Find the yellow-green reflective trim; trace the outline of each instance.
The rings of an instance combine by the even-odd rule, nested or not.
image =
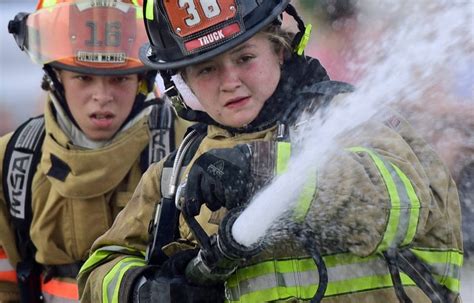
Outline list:
[[[55,0],[43,0],[42,6],[43,4],[42,8],[47,8],[55,5],[58,2]]]
[[[277,175],[279,175],[283,174],[287,170],[290,157],[291,153],[291,144],[288,142],[277,142],[277,164],[276,171]]]
[[[126,247],[118,246],[105,246],[95,251],[91,256],[90,255],[82,266],[79,272],[79,274],[89,270],[91,268],[96,266],[101,263],[105,260],[110,256],[114,254],[121,253],[121,254],[125,253],[137,256],[140,256],[144,258],[146,253],[142,251],[137,251]]]
[[[107,303],[114,303],[118,302],[118,297],[121,281],[126,271],[132,267],[145,266],[145,260],[134,257],[126,257],[118,262],[105,276],[102,285],[102,302]],[[116,284],[111,285],[113,281]]]
[[[80,274],[86,271],[100,263],[111,255],[115,253],[116,252],[112,252],[103,250],[97,250],[88,258],[82,266],[79,272],[79,274]]]
[[[413,240],[415,236],[418,224],[419,218],[420,207],[420,203],[412,184],[408,178],[396,165],[392,164],[392,166],[395,170],[402,181],[404,185],[411,203],[410,214],[408,225],[407,233],[404,240],[401,245],[404,246],[410,244]]]
[[[317,191],[317,175],[315,170],[311,170],[308,176],[308,180],[304,184],[303,190],[299,197],[296,205],[294,209],[293,218],[297,222],[303,222],[309,210],[315,195]]]
[[[389,171],[385,166],[383,162],[374,152],[369,149],[361,147],[354,147],[349,149],[350,151],[355,152],[363,152],[368,153],[374,162],[378,169],[381,174],[388,191],[391,203],[391,209],[388,222],[386,231],[381,242],[378,247],[377,251],[385,251],[390,247],[394,240],[396,236],[396,232],[400,218],[400,199],[396,187],[395,183]]]
[[[278,260],[279,261],[272,260],[266,261],[247,267],[243,268],[239,268],[238,271],[227,280],[226,283],[230,288],[237,286],[241,280],[245,279],[246,280],[254,278],[268,274],[276,272],[283,273],[289,273],[294,272],[294,268],[298,268],[302,271],[314,270],[316,266],[313,259],[309,258],[300,259]]]
[[[277,287],[256,292],[242,295],[238,300],[226,300],[226,302],[252,303],[261,302],[269,302],[269,298],[283,299],[287,298],[296,297],[300,299],[304,299],[309,300],[313,297],[316,291],[316,286],[307,286],[303,287]]]
[[[317,270],[313,260],[309,259],[293,260],[293,265],[291,260],[274,261],[267,261],[264,267],[260,266],[261,264],[254,265],[252,269],[246,268],[237,273],[234,280],[229,279],[226,284],[227,292],[230,297],[229,302],[259,302],[273,300],[279,300],[293,297],[300,299],[309,299],[313,297],[316,291],[318,285],[317,280]],[[331,296],[383,288],[389,287],[393,286],[392,280],[384,261],[382,257],[376,256],[368,258],[362,258],[347,254],[337,256],[328,256],[330,261],[334,262],[335,258],[341,260],[349,265],[362,266],[371,266],[376,265],[377,268],[368,275],[359,277],[333,276],[339,272],[341,263],[334,263],[334,266],[328,266],[329,281],[325,296]],[[297,281],[304,283],[312,283],[311,285],[307,284],[285,286],[276,284],[272,287],[259,290],[255,289],[248,292],[242,288],[239,282],[243,282],[242,285],[257,286],[262,282],[254,281],[262,278],[265,282],[265,275],[281,277],[274,280],[277,283],[284,283],[287,281],[283,275],[293,273]],[[416,284],[406,275],[401,272],[401,277],[403,285],[408,286],[413,286]],[[312,271],[316,282],[311,282],[304,273]],[[255,276],[256,269],[260,274]],[[377,263],[367,263],[374,260]],[[343,270],[352,270],[347,268]]]
[[[450,290],[455,293],[459,293],[460,291],[460,280],[455,278],[442,276],[438,275],[433,275],[434,278],[441,284],[445,286]]]
[[[448,263],[453,264],[460,267],[463,265],[463,255],[460,251],[454,250],[444,251],[440,251],[426,250],[414,248],[415,249],[410,249],[417,257],[429,263]]]
[[[459,293],[460,289],[460,270],[463,264],[463,254],[459,251],[455,250],[447,251],[437,251],[414,249],[410,249],[414,254],[427,265],[435,266],[438,264],[445,265],[442,267],[449,267],[450,270],[441,267],[441,270],[444,275],[440,275],[441,271],[433,275],[440,284],[444,285],[452,291],[458,293]],[[453,273],[452,276],[448,276],[449,273]]]
[[[383,275],[379,275],[367,277],[363,277],[346,280],[338,281],[329,281],[325,296],[331,296],[355,292],[365,291],[378,289],[382,288],[393,287],[393,283],[390,274]],[[415,282],[409,278],[406,274],[400,273],[401,282],[405,286],[416,286]]]
[[[149,0],[146,2],[145,15],[146,19],[150,20],[154,20],[154,0]]]

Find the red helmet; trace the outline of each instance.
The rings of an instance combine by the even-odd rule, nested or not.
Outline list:
[[[139,73],[148,70],[139,59],[139,49],[147,40],[146,32],[144,27],[142,5],[136,0],[40,0],[34,13],[27,15],[23,13],[24,19],[17,27],[17,33],[13,32],[17,41],[22,40],[21,48],[26,51],[33,61],[44,65],[48,64],[60,69],[65,69],[81,73],[100,74],[98,75]],[[18,38],[18,32],[23,33],[24,37]]]
[[[289,4],[290,0],[187,0],[174,1],[164,0],[144,0],[145,14],[145,22],[150,44],[142,48],[140,55],[141,60],[148,66],[158,69],[175,69],[207,60],[232,48],[244,42],[273,21],[282,13]]]

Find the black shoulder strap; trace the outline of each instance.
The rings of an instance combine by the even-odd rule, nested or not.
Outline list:
[[[16,268],[21,297],[21,302],[41,302],[41,292],[40,288],[39,277],[41,270],[39,265],[35,261],[35,255],[36,249],[30,238],[29,234],[32,218],[32,181],[41,157],[41,149],[45,134],[44,125],[44,117],[40,116],[35,118],[30,119],[19,127],[14,133],[8,142],[3,163],[3,174],[2,184],[5,196],[11,217],[11,221],[15,229],[17,246],[22,259]]]
[[[412,301],[403,289],[403,284],[401,283],[400,272],[401,271],[410,277],[432,302],[436,303],[455,302],[456,296],[445,287],[435,280],[431,271],[422,261],[418,259],[414,253],[408,248],[400,249],[393,248],[384,253],[397,297],[400,302],[411,303]]]
[[[196,135],[188,141],[184,140],[182,144],[178,150],[173,152],[165,161],[161,177],[161,198],[160,203],[156,205],[153,218],[150,222],[148,231],[150,242],[147,251],[146,259],[148,264],[153,265],[161,265],[167,258],[161,248],[174,241],[179,233],[178,227],[179,215],[179,211],[176,206],[175,201],[175,193],[169,189],[172,182],[172,171],[178,169],[181,173],[189,163],[196,152],[200,144],[204,138],[207,132],[207,126],[202,124],[195,124],[187,130],[194,131]],[[176,157],[181,158],[182,156],[182,161],[175,161]],[[176,162],[181,167],[174,167]],[[181,151],[185,154],[180,155]]]
[[[151,135],[149,143],[142,153],[140,160],[140,165],[143,172],[153,163],[159,161],[175,149],[174,130],[174,115],[171,106],[166,102],[159,102],[151,106],[152,110],[149,116],[149,126]]]

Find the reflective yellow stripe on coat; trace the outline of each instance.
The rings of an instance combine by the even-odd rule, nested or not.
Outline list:
[[[146,264],[144,258],[146,253],[133,250],[125,247],[117,246],[106,246],[97,250],[90,256],[82,267],[79,274],[92,269],[107,261],[112,254],[120,253],[124,253],[131,256],[122,259],[110,270],[104,278],[102,284],[102,303],[107,303],[118,302],[118,295],[122,279],[126,272],[128,270],[134,267],[145,266]]]
[[[265,302],[293,298],[308,300],[312,299],[316,292],[319,282],[318,271],[312,258],[302,258],[300,259],[278,260],[270,260],[247,267],[238,269],[234,275],[226,281],[226,295],[228,302]],[[383,257],[376,255],[363,258],[348,253],[328,256],[323,257],[327,267],[329,281],[325,296],[328,297],[353,293],[357,292],[374,290],[393,286],[392,280],[385,261]],[[462,255],[456,251],[433,251],[413,250],[415,254],[428,254],[431,260],[452,260],[448,267],[454,270],[445,272],[445,264],[437,268],[436,263],[428,264],[431,268],[434,275],[440,283],[449,287],[447,281],[459,281],[459,259]],[[401,272],[401,278],[403,285],[408,286],[416,285],[407,275]]]

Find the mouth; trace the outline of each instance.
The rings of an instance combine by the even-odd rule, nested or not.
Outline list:
[[[89,116],[93,119],[100,120],[105,120],[114,118],[115,115],[111,113],[105,112],[107,113],[94,113]]]
[[[112,113],[108,112],[98,112],[91,114],[90,117],[92,121],[97,127],[101,128],[105,128],[109,127],[112,123],[112,122],[115,117],[116,116]]]
[[[241,106],[245,104],[250,98],[249,96],[244,96],[246,97],[240,97],[234,98],[230,100],[225,103],[224,107],[231,108],[233,108]]]

